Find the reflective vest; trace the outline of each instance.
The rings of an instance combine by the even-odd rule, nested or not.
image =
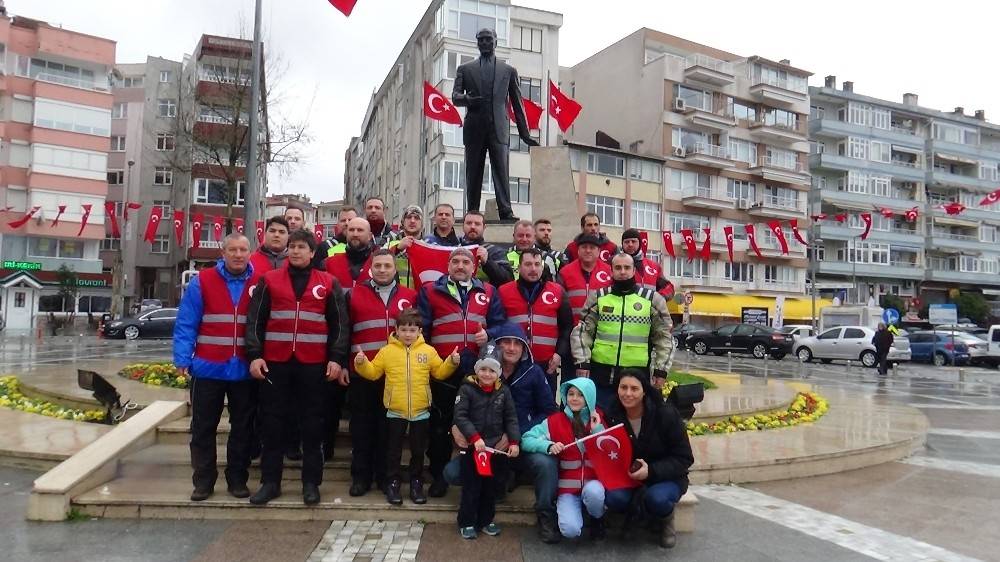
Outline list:
[[[553,252],[547,252],[543,251],[543,267],[548,271],[550,278],[554,278],[559,270],[560,261]],[[513,271],[515,281],[519,279],[519,268],[521,252],[512,247],[506,255],[507,261],[511,264]]]
[[[346,253],[339,253],[330,257],[325,260],[325,271],[337,279],[340,284],[343,293],[348,293],[358,284],[362,283],[370,279],[371,256],[369,256],[363,265],[359,273],[357,278],[353,278],[348,258]]]
[[[569,445],[558,456],[559,463],[558,476],[558,494],[580,494],[585,482],[598,478],[592,464],[580,449],[580,445]],[[573,443],[576,439],[573,434],[570,418],[563,411],[546,418],[551,441],[566,444]],[[589,428],[589,419],[587,423]]]
[[[351,343],[351,357],[359,351],[363,352],[371,361],[380,349],[388,344],[390,334],[394,331],[399,314],[402,310],[415,306],[417,298],[417,291],[397,285],[392,292],[389,301],[385,303],[370,283],[362,283],[357,285],[351,293],[349,301],[349,309],[352,326]]]
[[[635,273],[635,279],[638,287],[645,288],[656,293],[657,280],[661,277],[662,271],[659,265],[652,260],[644,258],[641,265]]]
[[[246,281],[238,302],[234,307],[226,281],[216,268],[212,267],[201,271],[198,275],[203,304],[203,313],[196,340],[194,355],[201,359],[214,362],[224,362],[235,356],[245,360],[245,337],[248,307],[252,293],[260,277],[255,271]]]
[[[558,311],[565,294],[561,286],[551,281],[544,283],[533,303],[527,301],[521,291],[516,280],[504,284],[498,290],[509,321],[519,324],[528,336],[534,361],[539,362],[548,361],[554,355],[559,335],[558,318]]]
[[[484,284],[482,288],[473,286],[469,290],[466,309],[462,309],[457,288],[449,282],[447,286],[449,293],[443,292],[432,283],[425,284],[428,301],[433,318],[431,329],[430,343],[438,352],[441,357],[448,357],[457,345],[460,352],[466,349],[478,356],[479,348],[473,337],[479,330],[486,328],[486,319],[491,302],[495,295],[495,289],[490,284]]]
[[[330,245],[327,252],[327,256],[331,257],[338,254],[345,253],[347,249],[346,243],[338,242],[338,243]]]
[[[328,298],[333,290],[334,278],[325,272],[312,269],[309,280],[300,300],[296,299],[288,268],[271,271],[264,275],[264,280],[271,299],[271,312],[266,324],[263,358],[267,361],[285,362],[294,357],[303,364],[327,363],[327,350],[328,328],[325,316]]]
[[[603,289],[597,299],[595,313],[598,317],[591,357],[591,362],[614,367],[647,367],[650,360],[649,338],[653,313],[652,304],[653,292],[638,287],[635,292],[624,296],[611,294],[610,289]]]
[[[587,298],[590,292],[612,286],[613,279],[611,267],[602,261],[598,260],[590,275],[589,280],[584,277],[580,261],[574,260],[561,269],[560,275],[565,294],[570,301],[573,314],[574,325],[578,322]]]

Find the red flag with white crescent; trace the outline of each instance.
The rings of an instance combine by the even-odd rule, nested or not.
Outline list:
[[[848,218],[848,214],[837,214],[833,217],[837,222],[842,223],[846,222]]]
[[[687,261],[690,262],[694,259],[694,257],[698,252],[693,236],[693,231],[690,229],[682,229],[680,232],[683,238],[687,255]]]
[[[358,0],[329,0],[330,4],[346,16],[350,16]]]
[[[565,132],[573,123],[583,108],[576,100],[567,96],[549,79],[549,115],[556,120],[561,131]]]
[[[410,263],[412,277],[421,284],[436,281],[441,275],[447,275],[450,256],[455,247],[433,245],[419,240],[413,243],[407,251]],[[475,255],[479,246],[464,246]]]
[[[979,205],[981,206],[990,205],[997,202],[1000,198],[1000,189],[997,189],[987,195],[980,201]]]
[[[81,220],[81,225],[77,234],[78,238],[82,233],[87,224],[92,208],[92,204],[81,204],[84,211]]]
[[[320,224],[316,224],[314,227],[314,235],[316,239],[317,243],[319,243],[323,241],[325,237],[325,231],[324,227]]]
[[[945,205],[941,205],[940,208],[945,211],[949,215],[956,216],[962,213],[966,208],[962,203],[956,202],[951,202]]]
[[[648,233],[645,231],[640,231],[640,247],[644,256],[648,250]]]
[[[828,214],[822,213],[819,214],[811,215],[811,217],[812,221],[817,222],[821,222],[821,221],[826,219]]]
[[[245,222],[243,218],[237,218],[239,217],[233,219],[234,232],[237,232],[241,234],[245,234],[244,230],[245,230],[244,226]]]
[[[803,237],[798,228],[797,219],[790,219],[789,224],[795,238],[799,242],[804,245],[808,245],[806,240]]]
[[[861,213],[860,216],[865,225],[864,230],[860,236],[861,239],[864,240],[868,237],[872,226],[872,217],[871,213]]]
[[[52,227],[58,226],[57,225],[61,216],[65,211],[67,206],[65,205],[59,205],[58,207],[58,211],[57,215],[53,221],[50,225],[50,229]]]
[[[703,228],[705,235],[705,239],[701,248],[699,257],[704,261],[710,261],[711,257],[711,228]]]
[[[134,202],[128,202],[123,210],[123,219],[126,223],[129,219],[129,210],[138,210],[142,208],[142,204]]]
[[[200,239],[203,228],[204,218],[203,213],[193,213],[191,218],[192,236],[192,248],[196,249],[200,247]]]
[[[41,208],[41,206],[34,206],[28,211],[27,211],[23,217],[14,221],[8,222],[8,226],[13,229],[19,228],[25,225]]]
[[[183,244],[184,210],[174,210],[173,215],[173,224],[176,240],[178,245]]]
[[[919,212],[918,207],[915,206],[909,210],[904,213],[905,219],[909,222],[915,222],[919,216]]]
[[[879,209],[878,209],[881,215],[884,217],[888,219],[892,219],[894,215],[894,211],[893,210],[889,208],[884,207]]]
[[[732,263],[734,259],[733,254],[733,244],[734,236],[733,227],[729,225],[724,226],[724,230],[728,252],[729,262]]]
[[[672,235],[671,231],[663,231],[662,236],[664,248],[667,254],[669,254],[672,258],[676,258]]]
[[[151,209],[150,216],[146,226],[144,240],[152,244],[155,240],[156,233],[162,218],[163,211],[163,207],[159,205],[154,205]]]
[[[449,100],[428,82],[424,81],[424,113],[427,117],[444,122],[461,126],[462,120],[460,113]]]
[[[780,221],[775,220],[766,224],[777,239],[783,255],[787,255],[789,252],[788,243],[781,226]]]
[[[755,253],[758,258],[763,258],[763,257],[757,244],[755,236],[755,229],[753,224],[746,224],[744,226],[748,241],[751,248]]]
[[[530,99],[522,97],[522,104],[529,129],[536,130],[540,128],[540,120],[544,110],[541,106],[535,103]],[[516,124],[516,120],[513,111],[512,103],[508,99],[506,107],[509,119],[511,122]]]
[[[112,237],[117,238],[121,237],[120,229],[115,212],[115,203],[110,201],[105,202],[105,210],[106,214],[110,220],[112,231]]]
[[[473,447],[469,453],[474,455],[476,470],[479,476],[486,477],[493,477],[492,465],[491,461],[492,461],[493,452],[488,450],[477,451]]]
[[[223,237],[224,225],[224,218],[220,215],[214,217],[212,222],[213,224],[213,237],[216,241],[221,243]]]
[[[590,436],[584,443],[586,450],[586,457],[592,464],[598,479],[606,490],[612,490],[639,487],[641,483],[631,478],[629,471],[632,461],[632,444],[623,424],[619,424],[607,430]]]
[[[257,220],[255,226],[258,243],[258,245],[262,245],[264,242],[264,229],[265,221],[261,220]]]

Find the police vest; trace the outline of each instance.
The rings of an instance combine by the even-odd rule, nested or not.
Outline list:
[[[584,276],[580,261],[575,259],[559,271],[565,294],[570,301],[573,314],[574,325],[578,322],[587,298],[590,292],[612,286],[612,271],[609,265],[601,261],[597,261],[587,280]]]
[[[649,338],[653,313],[652,304],[653,292],[643,289],[636,289],[636,292],[625,295],[613,295],[609,289],[605,289],[598,295],[594,312],[598,317],[591,357],[592,362],[615,367],[647,367],[650,360]]]
[[[351,342],[351,355],[361,350],[371,361],[380,349],[388,344],[389,335],[395,330],[397,318],[402,310],[415,306],[417,294],[414,290],[396,285],[387,303],[383,302],[382,298],[369,283],[362,283],[357,285],[351,293],[349,301],[349,309],[352,326]]]
[[[562,287],[551,281],[543,284],[535,301],[530,304],[521,292],[517,280],[503,284],[498,290],[509,321],[519,324],[527,334],[533,358],[536,362],[548,361],[554,355],[559,335],[558,313],[564,294]]]
[[[360,271],[357,278],[352,277],[349,260],[346,253],[339,253],[330,257],[325,260],[325,271],[336,278],[340,284],[343,293],[347,293],[357,285],[370,279],[371,255],[367,258]]]
[[[656,292],[657,281],[661,276],[662,272],[660,266],[651,260],[644,258],[641,265],[637,270],[635,274],[635,278],[637,286],[651,291]]]
[[[558,494],[580,494],[585,482],[598,478],[592,464],[576,444],[565,447],[558,457],[559,462],[558,479]],[[566,444],[573,443],[576,439],[573,434],[571,421],[565,413],[560,412],[547,417],[547,423],[551,441]]]
[[[245,359],[245,336],[249,301],[260,276],[255,272],[247,279],[241,292],[238,303],[234,306],[226,281],[216,268],[212,267],[201,271],[198,275],[203,304],[203,313],[196,340],[194,355],[201,359],[214,362],[224,362],[233,357]]]
[[[345,253],[347,249],[347,243],[339,242],[335,244],[331,244],[327,251],[327,256],[331,257],[338,254]]]
[[[484,284],[482,288],[470,287],[467,302],[466,310],[463,310],[455,287],[448,285],[447,289],[455,293],[445,293],[432,282],[424,285],[433,318],[431,329],[430,343],[438,352],[441,357],[448,357],[457,345],[460,351],[467,350],[478,356],[479,348],[472,337],[481,329],[485,329],[490,304],[495,295],[495,290],[492,285]]]
[[[325,315],[328,299],[334,289],[334,277],[324,272],[312,269],[306,288],[300,299],[296,299],[288,268],[271,271],[264,275],[264,280],[271,299],[271,312],[266,324],[263,358],[267,361],[285,362],[294,357],[302,363],[327,363],[327,352],[328,328]]]

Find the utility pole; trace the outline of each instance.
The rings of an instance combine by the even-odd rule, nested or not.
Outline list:
[[[111,318],[125,317],[125,289],[127,285],[127,277],[125,269],[126,243],[129,238],[129,222],[124,220],[123,230],[119,239],[119,248],[113,265],[112,272],[113,297],[111,307]],[[123,208],[127,214],[130,193],[131,171],[136,161],[130,159],[127,163],[126,180],[122,201]]]
[[[247,190],[244,203],[245,221],[245,232],[255,231],[257,222],[261,217],[260,204],[262,196],[258,188],[258,163],[259,111],[262,52],[260,34],[261,34],[262,0],[255,0],[255,9],[252,54],[252,79],[250,109],[249,140],[247,166]],[[257,246],[257,236],[248,236],[252,248]]]

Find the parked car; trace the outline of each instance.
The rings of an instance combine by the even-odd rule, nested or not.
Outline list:
[[[960,330],[936,330],[936,332],[945,334],[950,341],[953,333],[955,342],[960,342],[966,345],[970,357],[969,362],[973,365],[996,365],[996,360],[989,357],[989,343],[984,339],[988,335],[980,336],[970,331]]]
[[[922,332],[914,332],[909,335],[912,357],[914,361],[930,362],[937,366],[952,365],[963,365],[969,363],[970,357],[968,346],[957,338],[953,342],[950,333],[940,332],[920,331]]]
[[[782,333],[791,334],[795,343],[797,343],[801,338],[814,336],[815,332],[811,325],[786,325],[779,329]]]
[[[763,359],[767,355],[779,360],[792,351],[793,336],[768,327],[751,324],[731,324],[716,329],[693,332],[688,336],[687,344],[697,355],[704,355],[710,352],[717,355],[721,355],[728,352],[741,353],[748,353],[759,359]]]
[[[826,364],[834,360],[844,360],[859,361],[866,367],[875,367],[877,363],[877,355],[872,340],[876,331],[871,328],[863,326],[838,326],[824,331],[815,336],[800,339],[795,345],[795,354],[801,361],[808,362],[817,359]],[[905,332],[895,337],[887,359],[892,364],[911,360],[910,341]]]
[[[108,338],[133,340],[141,338],[172,338],[177,312],[177,308],[159,308],[142,313],[134,317],[127,317],[123,319],[110,322],[104,326],[103,335]]]
[[[687,322],[687,324],[676,325],[672,331],[673,344],[675,350],[681,350],[686,349],[689,336],[694,332],[699,331],[705,331],[705,327],[696,326]]]

